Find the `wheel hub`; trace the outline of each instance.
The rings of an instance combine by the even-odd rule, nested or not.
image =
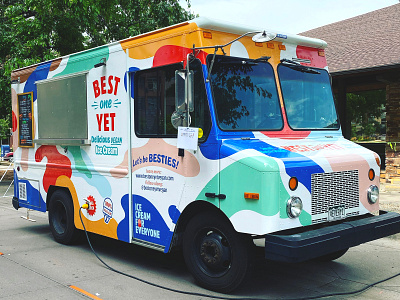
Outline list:
[[[221,271],[225,270],[229,267],[230,263],[230,251],[229,246],[226,240],[221,236],[213,232],[212,234],[205,236],[202,240],[200,244],[200,256],[203,263],[209,268],[215,271]]]

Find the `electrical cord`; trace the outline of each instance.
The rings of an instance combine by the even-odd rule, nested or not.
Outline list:
[[[79,214],[80,220],[82,225],[89,245],[92,251],[98,260],[107,268],[112,271],[121,275],[126,276],[138,281],[149,285],[158,288],[176,293],[187,295],[204,297],[213,299],[232,300],[263,300],[263,298],[235,297],[230,297],[216,296],[193,292],[184,291],[171,288],[154,283],[140,278],[123,272],[116,269],[110,266],[100,258],[94,249],[91,243],[85,226],[82,217],[82,206],[79,210]],[[376,282],[368,285],[360,289],[353,291],[349,292],[335,293],[325,294],[317,296],[296,298],[287,298],[284,300],[304,300],[319,299],[329,297],[331,297],[357,294],[363,292],[372,287],[378,284],[385,282],[394,278],[400,276],[400,273],[397,274]]]

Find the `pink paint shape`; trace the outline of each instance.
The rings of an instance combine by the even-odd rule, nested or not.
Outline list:
[[[25,148],[21,147],[21,167],[23,171],[27,171],[29,168],[28,162],[29,158],[29,148]]]
[[[310,60],[311,62],[310,64],[306,63],[301,63],[301,64],[318,68],[324,68],[327,66],[326,57],[324,56],[319,56],[319,52],[318,54],[319,49],[317,49],[309,47],[301,46],[297,46],[296,51],[297,58]]]
[[[180,62],[184,61],[186,63],[187,54],[193,53],[193,50],[188,48],[179,46],[171,45],[167,45],[159,48],[156,52],[154,56],[153,63],[153,67],[161,66]],[[203,64],[205,63],[205,59],[207,55],[207,52],[201,51],[196,51],[196,57],[200,59]]]
[[[379,202],[372,205],[368,202],[367,197],[367,191],[370,185],[374,185],[379,186],[379,177],[376,175],[374,180],[370,181],[368,177],[368,172],[370,168],[369,164],[363,157],[356,154],[349,154],[349,155],[333,157],[326,157],[331,166],[333,172],[336,172],[348,170],[358,169],[359,173],[359,193],[360,201],[365,208],[370,212],[374,212],[379,210]],[[351,166],[358,166],[356,168]]]
[[[160,167],[169,170],[186,177],[196,177],[200,172],[200,164],[193,154],[185,150],[184,153],[184,157],[178,156],[178,148],[165,142],[163,139],[149,139],[148,143],[141,147],[131,149],[132,157],[132,166],[133,164],[132,172],[133,172],[144,167]],[[122,163],[114,168],[110,172],[114,178],[124,178],[127,174],[128,153],[126,151]]]

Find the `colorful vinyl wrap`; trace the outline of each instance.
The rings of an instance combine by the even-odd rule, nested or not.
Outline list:
[[[278,32],[275,39],[267,43],[255,43],[250,36],[246,36],[224,47],[225,57],[244,58],[243,66],[254,58],[269,57],[267,64],[273,74],[271,78],[276,90],[281,125],[272,130],[227,130],[218,125],[222,117],[217,111],[216,88],[209,82],[210,63],[214,54],[214,45],[225,45],[250,30],[199,18],[195,20],[25,68],[13,71],[12,78],[20,81],[12,85],[13,148],[15,161],[14,192],[19,201],[19,206],[46,212],[49,195],[59,186],[68,189],[73,201],[75,213],[75,227],[82,229],[77,210],[87,201],[89,208],[83,211],[85,225],[88,231],[127,242],[138,241],[168,252],[177,225],[184,214],[195,205],[214,208],[224,213],[238,232],[258,235],[320,223],[327,221],[327,209],[345,203],[347,217],[378,211],[380,206],[368,203],[367,192],[370,185],[379,186],[380,162],[378,155],[342,137],[340,126],[322,130],[296,129],[289,120],[291,112],[285,101],[290,98],[282,89],[283,84],[278,74],[282,59],[287,59],[301,66],[326,72],[327,66],[323,52],[326,45],[323,41]],[[181,64],[185,68],[188,54],[193,54],[201,63],[201,81],[206,97],[206,106],[210,125],[196,150],[185,150],[179,155],[176,135],[152,136],[138,133],[138,125],[145,129],[150,127],[157,116],[148,116],[144,123],[137,123],[140,107],[136,105],[135,95],[142,96],[135,86],[141,82],[136,77],[145,69],[163,74],[163,66]],[[85,81],[81,93],[86,100],[84,115],[87,121],[85,142],[80,145],[66,142],[43,142],[40,130],[41,122],[46,116],[40,114],[42,96],[37,86],[74,77],[77,74],[84,74]],[[169,89],[168,82],[151,82],[148,76],[146,80],[146,111],[154,104],[152,98],[160,90]],[[303,204],[303,210],[298,218],[288,217],[287,202],[291,197],[299,197]],[[32,95],[31,115],[24,116],[22,109],[23,95]],[[24,146],[21,142],[25,128],[32,129],[33,145]],[[69,111],[59,114],[56,119],[69,119]],[[245,198],[245,193],[259,194],[258,199]],[[292,189],[288,183],[293,176],[298,184]],[[26,117],[33,124],[23,128]],[[371,180],[368,175],[371,168],[376,176]],[[211,72],[211,81],[218,70],[216,66]],[[71,118],[68,124],[72,125],[80,120]],[[223,53],[219,47],[216,55],[223,57]],[[193,121],[197,118],[195,110],[192,115]],[[58,122],[51,125],[57,130]],[[192,46],[205,48],[192,50]],[[312,74],[307,68],[305,73]]]

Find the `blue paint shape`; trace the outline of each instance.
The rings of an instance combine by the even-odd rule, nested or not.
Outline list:
[[[117,232],[118,240],[124,241],[126,242],[130,242],[129,235],[129,215],[130,217],[129,210],[129,196],[130,195],[126,194],[121,198],[121,204],[124,211],[125,215],[124,219],[120,221],[117,228]]]
[[[220,153],[221,159],[232,155],[240,151],[248,149],[254,149],[270,157],[278,158],[284,163],[286,171],[289,176],[295,176],[311,193],[311,174],[318,173],[324,173],[324,169],[311,159],[298,153],[293,152],[268,144],[263,141],[255,139],[256,140],[228,140],[224,141],[221,147]]]
[[[140,70],[139,68],[135,67],[130,67],[128,72],[125,72],[124,79],[124,83],[125,91],[127,91],[127,83],[128,73],[131,73],[131,98],[134,98],[134,76],[136,71]]]
[[[171,205],[168,210],[169,215],[171,219],[174,224],[177,224],[179,218],[181,213],[180,212],[175,205]]]
[[[25,84],[24,89],[24,93],[29,92],[33,92],[33,101],[36,101],[37,97],[37,87],[35,83],[37,81],[47,79],[51,64],[51,62],[47,62],[49,63],[44,63],[37,66],[37,67],[31,74],[28,78]]]
[[[149,242],[155,244],[160,245],[165,247],[164,252],[168,252],[170,245],[173,233],[169,228],[164,220],[161,215],[155,207],[150,201],[143,197],[138,195],[133,195],[134,209],[134,237],[137,239]]]
[[[40,194],[39,190],[35,189],[28,180],[18,179],[18,178],[14,172],[14,194],[19,200],[19,206],[22,207],[32,209],[43,212],[46,212],[46,204],[41,195]],[[26,193],[25,195],[20,195],[19,190],[19,184],[21,183],[26,185]],[[21,199],[21,196],[25,199],[27,200],[25,200]]]
[[[220,159],[219,148],[220,143],[219,139],[239,138],[246,137],[250,138],[254,138],[253,132],[249,131],[233,131],[225,132],[219,129],[217,125],[216,115],[214,107],[211,86],[209,82],[205,83],[206,90],[210,111],[212,126],[208,137],[206,142],[200,144],[200,150],[203,156],[211,160],[216,160]],[[208,75],[208,71],[206,65],[203,65],[203,73],[205,82]]]

